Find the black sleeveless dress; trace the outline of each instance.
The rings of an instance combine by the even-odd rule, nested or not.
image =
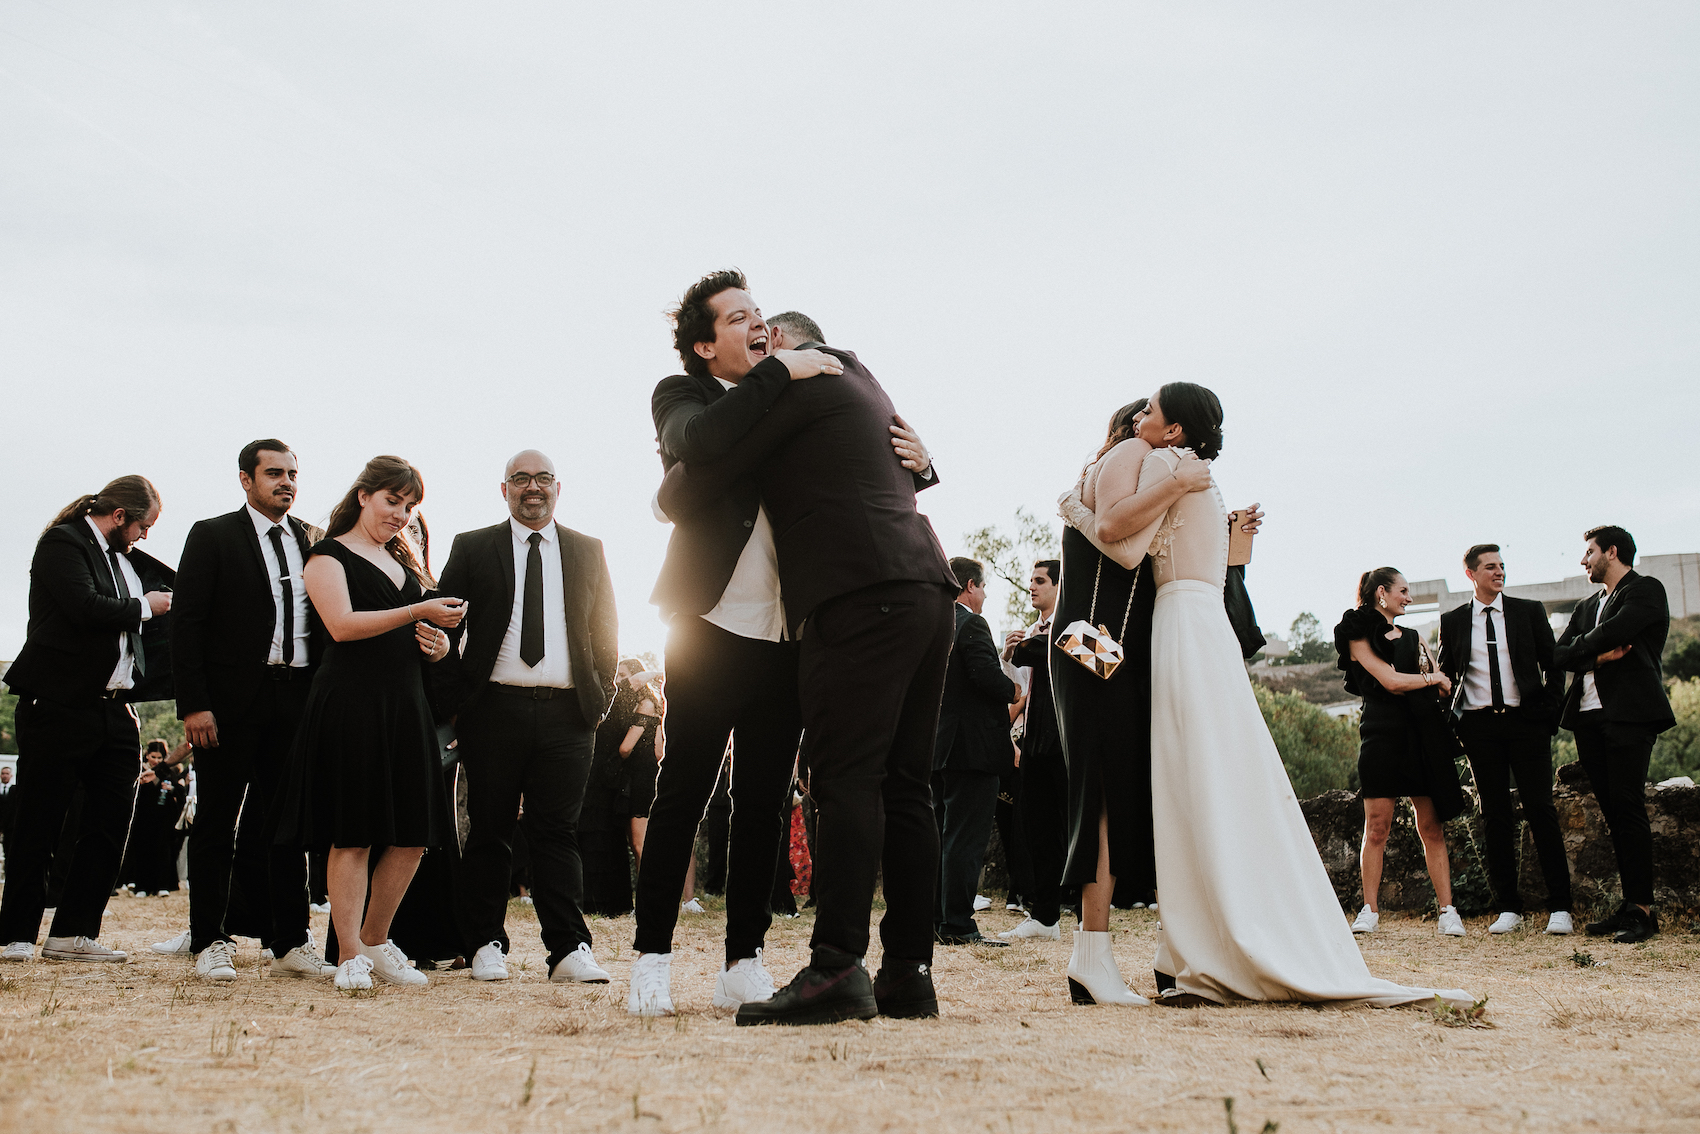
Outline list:
[[[373,638],[330,643],[314,677],[290,758],[291,764],[276,834],[277,843],[320,850],[331,847],[442,846],[453,836],[436,731],[425,691],[424,668],[429,663],[416,642],[413,622]],[[353,611],[393,610],[423,600],[423,591],[410,573],[398,589],[382,569],[332,538],[316,543],[309,556],[331,555],[343,565]]]

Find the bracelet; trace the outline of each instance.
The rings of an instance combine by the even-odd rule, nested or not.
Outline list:
[[[413,608],[412,604],[408,604],[406,609],[409,615],[409,620],[417,620],[413,612]]]

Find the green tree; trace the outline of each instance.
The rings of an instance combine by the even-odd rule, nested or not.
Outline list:
[[[1690,678],[1669,683],[1669,696],[1676,723],[1674,727],[1661,734],[1656,741],[1650,761],[1649,780],[1655,782],[1678,776],[1700,776],[1700,678]]]
[[[1023,506],[1015,511],[1015,535],[1006,535],[994,524],[964,534],[966,554],[984,564],[986,569],[1013,589],[1005,597],[1005,626],[1020,627],[1031,625],[1038,617],[1030,604],[1027,589],[1033,561],[1060,558],[1058,539],[1051,526]]]
[[[184,740],[183,723],[177,719],[175,700],[140,702],[134,706],[139,720],[139,736],[143,745],[156,738],[164,739],[170,748],[174,748]]]
[[[1271,665],[1292,665],[1316,663],[1333,663],[1337,657],[1337,652],[1331,639],[1323,636],[1318,618],[1312,612],[1302,612],[1293,620],[1289,632],[1290,653],[1283,659],[1271,659]]]
[[[1352,716],[1332,717],[1297,693],[1277,693],[1258,683],[1253,683],[1253,691],[1297,797],[1304,799],[1335,789],[1354,789],[1358,786],[1356,764],[1359,737],[1356,721]]]
[[[16,737],[15,714],[18,698],[8,690],[0,689],[0,754],[13,755],[18,753]]]

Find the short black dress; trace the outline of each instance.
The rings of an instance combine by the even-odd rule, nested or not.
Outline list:
[[[1443,820],[1459,813],[1463,803],[1454,760],[1458,745],[1443,722],[1444,711],[1434,686],[1402,694],[1390,692],[1350,655],[1350,642],[1361,639],[1398,673],[1421,674],[1422,649],[1418,633],[1413,628],[1393,626],[1372,608],[1345,611],[1334,632],[1338,667],[1345,672],[1345,690],[1363,698],[1358,765],[1361,797],[1370,798],[1429,797]]]
[[[290,768],[275,841],[319,851],[330,847],[443,846],[453,835],[438,739],[426,695],[424,666],[429,663],[417,644],[413,622],[375,637],[329,644],[313,680],[292,750]],[[425,594],[410,573],[398,589],[382,569],[332,538],[313,546],[310,556],[333,555],[344,567],[353,611],[393,610],[422,600]]]

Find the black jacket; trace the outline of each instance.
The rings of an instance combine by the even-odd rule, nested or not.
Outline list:
[[[515,598],[515,566],[512,527],[506,519],[497,525],[457,535],[439,581],[438,594],[465,599],[470,605],[462,625],[448,632],[452,645],[446,658],[433,668],[432,683],[436,712],[445,719],[471,705],[488,683],[512,617]],[[601,542],[557,523],[572,679],[584,719],[593,727],[601,722],[612,702],[618,654],[617,614],[612,586]]]
[[[1508,676],[1514,681],[1519,700],[1519,714],[1531,724],[1556,733],[1564,685],[1563,672],[1554,663],[1554,636],[1542,603],[1504,595],[1504,626],[1496,633],[1505,644],[1510,661],[1510,673],[1502,672],[1502,683]],[[1440,617],[1440,668],[1456,686],[1462,683],[1473,649],[1473,600]],[[1485,706],[1463,704],[1455,695],[1452,702],[1467,711]]]
[[[661,507],[670,516],[694,515],[745,477],[753,477],[773,525],[787,621],[794,636],[815,607],[827,599],[890,580],[937,583],[955,594],[959,589],[930,522],[916,510],[917,478],[894,458],[889,430],[895,411],[884,391],[851,351],[819,347],[844,362],[844,373],[788,383],[758,422],[721,459],[678,463],[669,469],[661,490]]]
[[[1029,637],[1019,642],[1012,653],[1011,662],[1018,667],[1031,667],[1032,673],[1026,710],[1023,739],[1021,744],[1024,768],[1029,756],[1050,753],[1061,759],[1061,743],[1049,673],[1052,651],[1051,634],[1047,632]]]
[[[1556,665],[1574,674],[1565,700],[1562,724],[1574,729],[1583,691],[1581,674],[1592,671],[1601,704],[1608,722],[1641,725],[1660,733],[1676,724],[1663,683],[1662,654],[1669,628],[1669,606],[1661,581],[1629,571],[1607,603],[1599,626],[1593,626],[1604,591],[1580,602],[1555,647]],[[1595,663],[1598,655],[1624,645],[1633,647],[1624,658],[1601,665]]]
[[[208,709],[220,720],[246,713],[260,687],[278,619],[269,572],[251,516],[245,505],[233,512],[197,522],[188,533],[181,558],[173,604],[173,685],[179,718]],[[315,669],[327,645],[326,631],[308,602],[308,669]],[[296,542],[304,563],[322,533],[290,515],[284,523]]]
[[[934,770],[1004,774],[1013,764],[1014,755],[1010,734],[1008,706],[1018,698],[1018,687],[1002,670],[997,652],[986,620],[959,603],[955,604],[956,635],[948,666],[935,742]]]
[[[85,520],[79,518],[49,529],[39,540],[31,562],[28,629],[25,643],[4,677],[15,693],[68,704],[102,695],[120,656],[119,634],[145,629],[141,616],[143,596],[119,599],[106,552]],[[126,554],[146,587],[150,579],[168,585],[169,567],[135,549]],[[136,689],[124,700],[138,700],[157,663],[146,656]],[[157,664],[157,672],[170,673],[169,654]]]

